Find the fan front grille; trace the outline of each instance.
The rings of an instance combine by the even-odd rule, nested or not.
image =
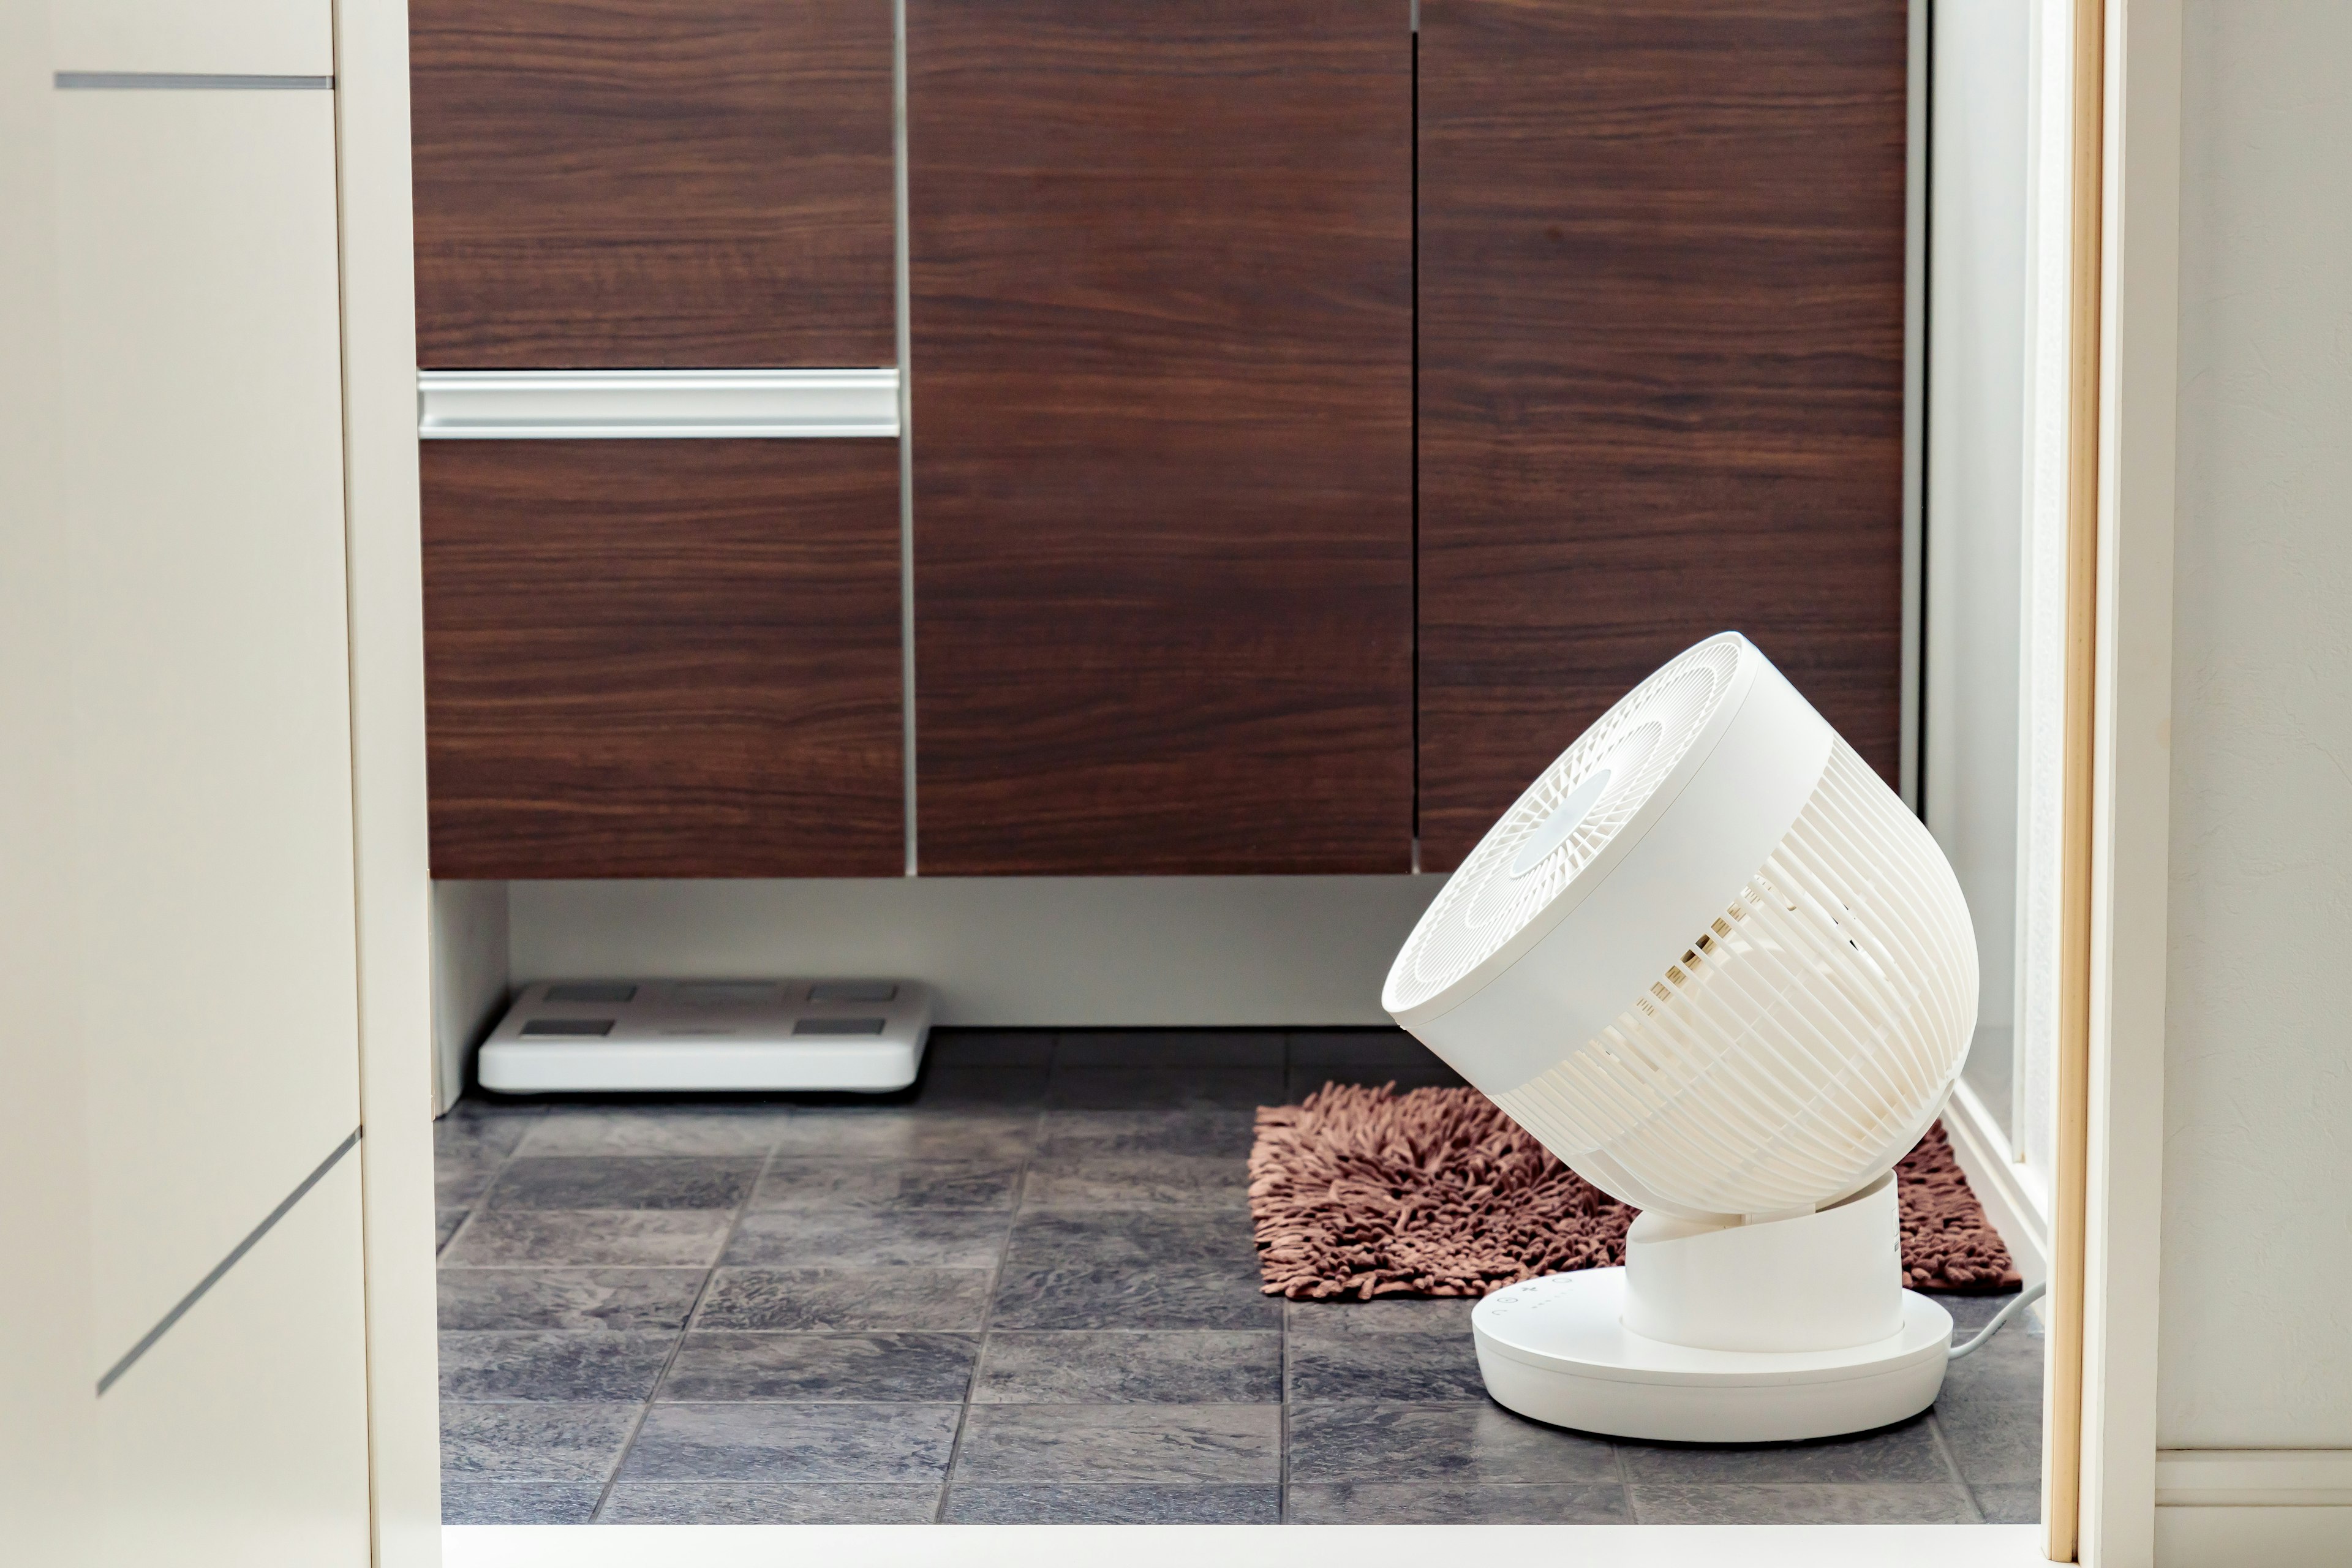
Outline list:
[[[1848,1194],[1894,1164],[1924,1131],[1957,1077],[1973,1027],[1979,976],[1967,909],[1950,868],[1925,827],[1841,740],[1811,801],[1759,870],[1627,1006],[1613,1024],[1536,1079],[1492,1098],[1555,1154],[1604,1188],[1595,1153],[1641,1185],[1643,1196],[1692,1214],[1755,1214],[1822,1204]]]
[[[1538,778],[1481,841],[1417,924],[1397,965],[1391,1005],[1401,1011],[1433,998],[1498,951],[1562,894],[1643,805],[1679,763],[1723,698],[1738,666],[1742,639],[1727,634],[1696,645],[1654,673],[1591,725]],[[1580,800],[1580,790],[1605,769],[1607,780]]]

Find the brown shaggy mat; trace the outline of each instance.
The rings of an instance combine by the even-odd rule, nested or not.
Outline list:
[[[2014,1290],[2021,1287],[2021,1277],[1999,1234],[1993,1228],[1954,1157],[1944,1125],[1938,1121],[1896,1168],[1906,1283],[1915,1289],[1984,1293]]]
[[[1307,1300],[1392,1296],[1476,1297],[1538,1275],[1622,1263],[1625,1230],[1638,1212],[1601,1193],[1570,1171],[1475,1089],[1396,1089],[1333,1084],[1310,1094],[1301,1105],[1259,1109],[1249,1188],[1265,1293]],[[1956,1164],[1939,1123],[1897,1167],[1906,1282],[1915,1288],[1987,1292],[2017,1288],[2020,1276]]]

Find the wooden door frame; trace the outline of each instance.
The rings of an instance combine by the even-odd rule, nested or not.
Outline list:
[[[2075,219],[2069,558],[2063,934],[2045,1516],[2049,1557],[2123,1567],[2153,1562],[2169,819],[2172,601],[2178,315],[2181,0],[2075,0]]]
[[[2180,0],[2047,0],[2073,5],[2095,47],[2078,59],[2078,166],[2099,175],[2076,184],[2082,233],[2076,319],[2098,329],[2075,334],[2076,459],[2084,471],[2070,508],[2079,591],[2070,595],[2068,857],[2072,1018],[2061,1042],[2060,1165],[2053,1230],[2053,1386],[2046,1458],[2050,1557],[2124,1567],[2152,1562],[2168,833],[2171,596],[2179,179]],[[405,0],[335,0],[344,302],[345,403],[362,1048],[373,1561],[383,1568],[433,1568],[441,1562],[432,1231],[430,970]],[[1684,1531],[1635,1532],[1620,1544],[1646,1562],[1696,1561]],[[1875,1533],[1783,1528],[1769,1534],[1822,1562],[1832,1536],[1866,1552]],[[1095,1532],[1066,1528],[1048,1537],[1091,1552]],[[964,1554],[950,1540],[925,1536],[907,1550]],[[1129,1528],[1119,1537],[1147,1558],[1154,1531]],[[1039,1536],[1016,1529],[1002,1543],[1032,1554]],[[1710,1552],[1731,1549],[1733,1531],[1709,1531]],[[2012,1558],[1986,1535],[1981,1561]],[[651,1548],[657,1531],[616,1532]],[[2095,162],[2079,139],[2096,126]]]

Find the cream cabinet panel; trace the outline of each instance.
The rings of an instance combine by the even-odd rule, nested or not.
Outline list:
[[[346,1156],[97,1402],[103,1562],[110,1568],[255,1568],[267,1564],[361,1568],[369,1562],[369,1507],[359,1158]]]
[[[358,1122],[354,924],[332,104],[326,90],[58,92],[64,481],[70,510],[70,682],[75,727],[83,995],[89,1050],[97,1369],[111,1365],[341,1142]]]
[[[331,0],[52,0],[52,23],[56,68],[60,71],[222,74],[327,75],[334,70]]]

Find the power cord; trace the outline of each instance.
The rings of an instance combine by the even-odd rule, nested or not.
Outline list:
[[[1986,1342],[2013,1316],[2046,1293],[2046,1282],[2036,1284],[2027,1289],[1995,1314],[1983,1329],[1964,1343],[1953,1345],[1948,1350],[1948,1360],[1956,1361],[1971,1353]]]

